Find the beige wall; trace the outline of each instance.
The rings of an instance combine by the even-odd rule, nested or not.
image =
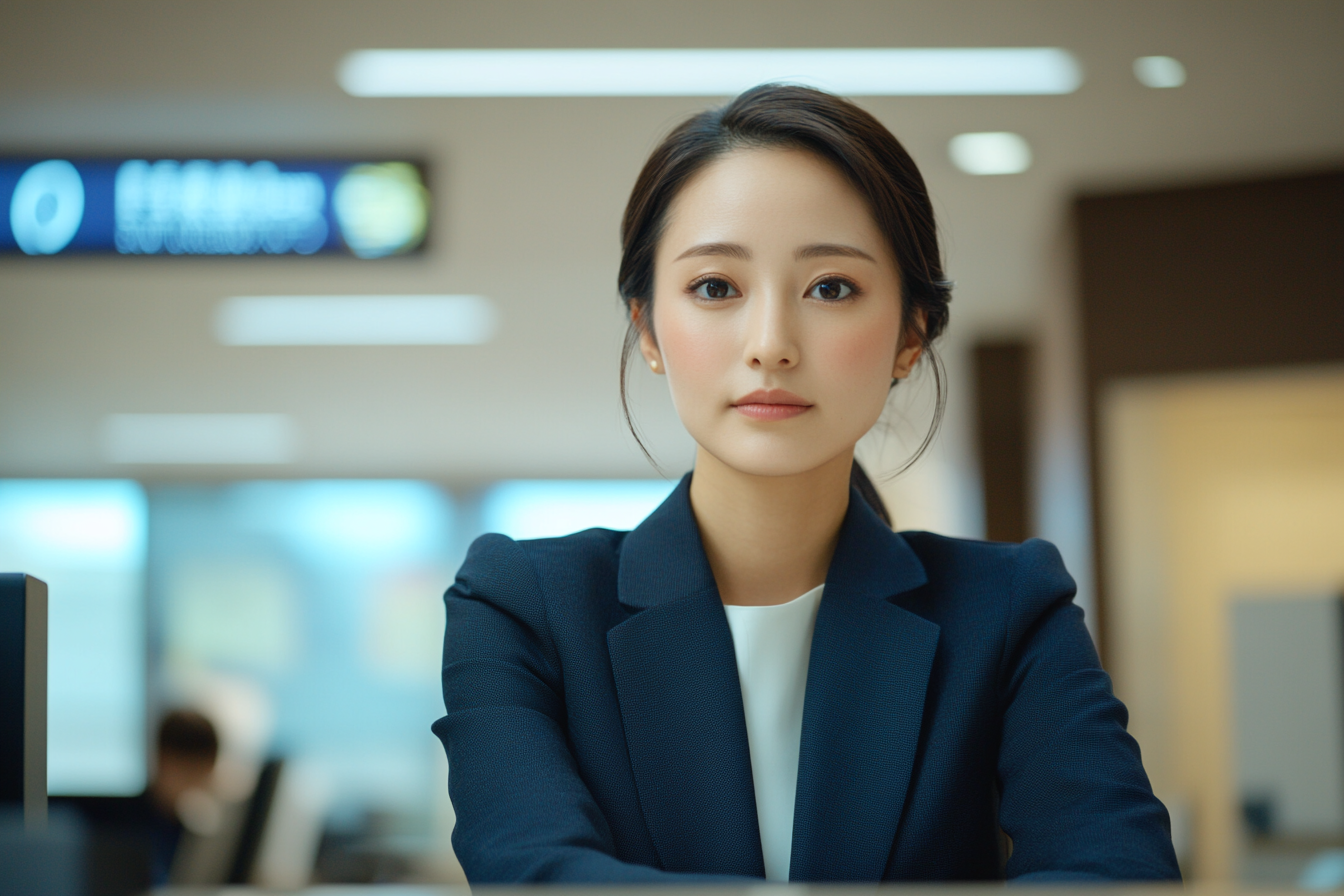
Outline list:
[[[1235,876],[1240,833],[1236,792],[1229,642],[1229,603],[1236,594],[1304,594],[1344,590],[1344,369],[1128,382],[1110,387],[1101,403],[1102,470],[1108,510],[1104,525],[1108,560],[1108,613],[1113,635],[1110,661],[1118,693],[1131,709],[1131,731],[1139,741],[1156,791],[1192,820],[1192,868],[1199,879],[1228,879]]]

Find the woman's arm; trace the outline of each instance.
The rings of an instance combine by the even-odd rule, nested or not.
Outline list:
[[[504,536],[490,535],[477,539],[445,599],[447,615],[443,675],[446,715],[432,726],[446,748],[450,771],[449,790],[458,820],[451,840],[471,883],[584,882],[679,883],[710,879],[670,873],[617,860],[608,823],[579,774],[567,742],[559,663],[548,629],[542,593],[531,564],[518,545]]]
[[[1167,811],[1153,795],[1141,763],[1139,747],[1126,731],[1127,710],[1112,693],[1109,676],[1103,671],[1079,608],[1071,601],[1076,588],[1053,544],[1033,539],[1019,547],[1002,669],[1003,718],[998,770],[1002,792],[999,822],[1014,844],[1006,876],[1024,882],[1054,879],[1179,880],[1180,874],[1172,846]]]

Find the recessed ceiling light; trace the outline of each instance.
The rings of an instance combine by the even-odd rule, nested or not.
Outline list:
[[[102,430],[104,455],[109,462],[120,464],[278,464],[293,462],[297,447],[296,429],[291,418],[283,414],[226,413],[222,414],[185,414],[111,414],[104,420]]]
[[[487,50],[369,49],[352,52],[339,64],[337,80],[349,94],[364,97],[646,96],[730,96],[761,83],[777,81],[808,84],[846,95],[1023,95],[1071,93],[1082,83],[1081,69],[1074,57],[1062,48],[698,49],[497,49]]]
[[[1151,88],[1174,88],[1182,86],[1186,80],[1186,72],[1182,63],[1176,59],[1168,56],[1147,56],[1134,59],[1133,68],[1135,77],[1144,85]]]
[[[1020,135],[1010,132],[976,132],[957,135],[949,143],[949,155],[954,164],[963,172],[974,175],[997,175],[1021,173],[1029,168],[1032,162],[1032,154],[1028,142]]]
[[[235,346],[398,345],[457,345],[486,343],[497,329],[498,317],[492,302],[481,295],[347,295],[343,296],[246,296],[227,298],[215,309],[215,333],[220,344]]]

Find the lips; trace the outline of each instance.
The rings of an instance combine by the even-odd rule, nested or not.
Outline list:
[[[740,413],[752,419],[767,421],[783,420],[798,416],[811,408],[812,404],[794,393],[779,389],[757,390],[740,398],[732,406]]]

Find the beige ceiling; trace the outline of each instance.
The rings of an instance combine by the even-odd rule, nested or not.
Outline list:
[[[1041,325],[1041,291],[1074,193],[1339,165],[1344,152],[1344,2],[926,0],[922,2],[427,2],[7,2],[0,31],[0,152],[415,154],[430,162],[437,205],[433,245],[422,257],[369,262],[346,259],[0,259],[0,475],[421,476],[464,482],[503,476],[644,476],[648,468],[619,423],[615,367],[623,324],[615,298],[616,231],[623,200],[645,155],[661,133],[705,99],[385,100],[347,98],[332,77],[341,55],[359,47],[1061,46],[1077,54],[1086,80],[1075,94],[1059,97],[863,99],[908,146],[925,172],[941,214],[950,271],[958,284],[947,354],[953,375],[953,416],[966,417],[965,348],[981,336],[1034,333]],[[209,320],[219,299],[236,294],[469,292],[490,295],[502,309],[503,326],[495,342],[474,348],[227,348],[214,343]],[[302,431],[302,456],[294,465],[255,471],[115,468],[102,460],[96,433],[108,412],[289,412]],[[976,178],[958,173],[946,159],[946,141],[958,132],[1012,129],[1030,140],[1037,163],[1024,175]],[[657,383],[640,374],[639,414],[669,468],[684,468],[690,450]],[[1175,91],[1144,89],[1130,73],[1133,58],[1169,54],[1185,62],[1190,81]]]

